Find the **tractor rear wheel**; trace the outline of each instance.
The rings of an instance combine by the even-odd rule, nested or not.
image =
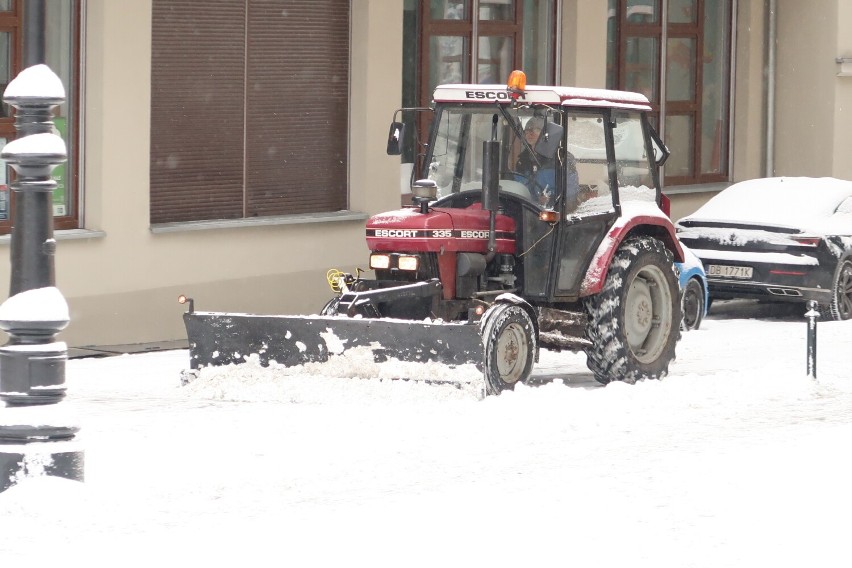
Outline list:
[[[512,390],[517,383],[526,381],[531,374],[536,350],[535,330],[531,319],[525,308],[512,304],[495,304],[483,315],[482,338],[485,352],[484,371],[488,394],[498,394],[505,390]]]
[[[604,384],[615,380],[631,383],[644,379],[658,379],[667,373],[669,364],[675,358],[675,346],[680,337],[681,310],[679,288],[671,252],[657,239],[646,236],[628,238],[614,254],[602,291],[583,300],[588,317],[586,337],[592,344],[586,350],[588,366],[598,381]]]

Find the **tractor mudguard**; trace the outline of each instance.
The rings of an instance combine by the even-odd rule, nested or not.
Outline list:
[[[670,221],[661,210],[654,206],[641,207],[644,204],[633,204],[623,203],[622,208],[622,214],[610,229],[608,233],[599,246],[589,266],[582,282],[579,295],[583,297],[599,293],[602,289],[607,276],[612,259],[621,244],[628,235],[635,231],[652,234],[661,240],[672,253],[675,261],[682,262],[684,257],[682,249]]]

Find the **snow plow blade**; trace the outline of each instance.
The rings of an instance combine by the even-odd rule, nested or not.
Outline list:
[[[191,369],[195,370],[208,366],[220,366],[247,362],[248,356],[256,356],[263,367],[273,363],[289,367],[307,363],[324,362],[353,348],[362,347],[371,349],[375,362],[395,360],[427,363],[434,362],[453,367],[473,363],[481,372],[483,368],[484,352],[478,324],[460,323],[433,323],[391,319],[352,318],[336,316],[285,316],[199,312],[190,311],[183,315],[189,343]]]

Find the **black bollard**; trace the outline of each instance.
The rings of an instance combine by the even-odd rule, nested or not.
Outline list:
[[[808,310],[805,315],[807,319],[807,376],[816,379],[817,377],[816,367],[817,345],[817,320],[820,316],[816,301],[808,301]]]
[[[76,480],[83,479],[83,453],[73,442],[78,430],[57,412],[47,411],[65,397],[65,367],[68,346],[54,338],[69,322],[68,305],[55,283],[52,194],[57,185],[52,176],[54,168],[65,161],[67,156],[64,141],[55,132],[52,109],[65,100],[64,88],[58,77],[45,65],[36,65],[23,71],[8,85],[3,100],[15,108],[18,138],[4,146],[0,155],[15,171],[16,177],[11,186],[15,201],[11,242],[11,273],[10,296],[0,307],[0,328],[9,335],[9,342],[0,348],[0,400],[8,407],[0,416],[0,491],[5,490],[25,475],[51,475]]]
[[[16,108],[16,127],[19,137],[5,146],[0,155],[18,174],[11,186],[15,201],[11,242],[11,278],[9,299],[0,306],[0,328],[10,335],[9,343],[0,349],[0,399],[10,405],[52,404],[61,400],[65,394],[64,371],[67,348],[53,339],[69,323],[67,304],[55,284],[55,241],[53,236],[52,193],[57,184],[51,175],[55,167],[66,160],[65,142],[54,132],[52,108],[64,101],[64,89],[58,77],[45,65],[37,65],[22,72],[6,89],[3,100]]]

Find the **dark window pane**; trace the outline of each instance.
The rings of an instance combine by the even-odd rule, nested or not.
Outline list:
[[[430,41],[430,60],[432,64],[430,71],[430,91],[434,89],[437,85],[449,83],[457,83],[469,80],[468,66],[469,52],[467,45],[467,38],[456,36],[431,36]]]
[[[671,101],[695,101],[695,81],[696,61],[695,40],[686,38],[672,38],[667,41],[667,61],[666,100]]]
[[[554,83],[553,72],[553,59],[554,0],[525,0],[523,18],[523,35],[522,40],[523,54],[522,68],[526,73],[529,84],[550,84]],[[502,81],[506,80],[505,76]]]
[[[480,36],[478,46],[478,58],[477,77],[475,82],[489,84],[501,84],[506,81],[513,68],[514,57],[513,48],[513,42],[511,37],[495,36]]]
[[[696,0],[669,0],[668,7],[668,19],[669,23],[682,24],[692,24],[696,23],[697,9]]]
[[[651,101],[656,103],[659,99],[658,83],[659,79],[659,43],[657,39],[652,37],[632,37],[627,39],[625,62],[626,68],[624,89],[644,94]]]
[[[467,0],[430,0],[429,5],[430,15],[432,20],[461,20],[466,18],[468,13],[468,4]]]
[[[728,137],[728,124],[727,105],[729,85],[727,59],[724,54],[730,50],[727,31],[730,25],[725,0],[709,0],[705,3],[704,48],[705,58],[703,63],[701,108],[702,116],[701,141],[701,173],[721,174],[727,171]]]
[[[690,177],[693,173],[694,127],[693,117],[687,115],[670,115],[665,118],[666,131],[666,144],[672,152],[665,166],[665,173],[667,177]]]
[[[0,88],[4,91],[13,77],[13,66],[11,42],[11,32],[0,32]],[[11,109],[7,104],[0,104],[0,117],[10,117]]]
[[[479,20],[491,20],[514,21],[514,0],[480,0],[479,5]]]
[[[659,22],[660,5],[659,0],[628,0],[627,4],[626,19],[629,24],[655,24]]]

